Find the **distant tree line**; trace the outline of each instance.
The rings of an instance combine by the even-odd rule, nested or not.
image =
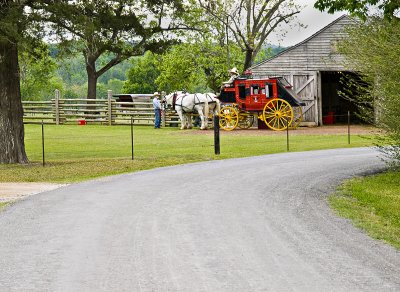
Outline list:
[[[228,66],[224,52],[216,51],[218,47],[211,44],[182,43],[173,46],[162,54],[147,52],[142,56],[137,56],[122,62],[111,68],[100,77],[97,82],[96,93],[97,98],[106,98],[108,89],[114,93],[152,93],[156,91],[164,91],[169,92],[183,89],[194,92],[218,91],[221,82],[228,78]],[[53,98],[55,89],[60,90],[63,98],[85,98],[87,91],[87,77],[83,57],[79,55],[60,56],[57,45],[51,44],[47,45],[43,43],[40,49],[37,49],[38,56],[34,56],[24,53],[20,53],[21,87],[21,95],[23,100],[49,100]],[[281,52],[285,47],[274,45],[265,45],[259,53],[255,61],[260,62]],[[244,58],[243,52],[238,47],[231,44],[230,52],[231,66],[241,66]],[[112,57],[105,54],[99,58],[99,63],[107,63]]]

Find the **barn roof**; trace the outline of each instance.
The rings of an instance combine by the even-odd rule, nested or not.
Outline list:
[[[346,70],[342,64],[343,57],[336,52],[332,52],[332,42],[336,41],[346,36],[346,34],[343,30],[344,27],[355,22],[348,15],[343,15],[326,26],[303,41],[258,64],[257,64],[249,68],[257,75],[261,75],[265,72],[272,73],[281,73],[291,71],[336,71]]]

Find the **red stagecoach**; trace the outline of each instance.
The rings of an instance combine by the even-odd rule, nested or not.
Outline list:
[[[232,130],[238,127],[244,129],[250,128],[253,124],[256,117],[262,121],[273,130],[283,130],[289,127],[297,127],[300,123],[302,119],[302,109],[301,107],[305,105],[292,89],[292,86],[282,77],[277,77],[266,79],[253,79],[246,77],[240,77],[235,80],[232,86],[228,87],[224,87],[218,97],[223,106],[220,111],[220,127],[226,130]]]

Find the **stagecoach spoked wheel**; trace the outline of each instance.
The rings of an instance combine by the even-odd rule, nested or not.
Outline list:
[[[265,106],[263,110],[263,119],[267,126],[273,130],[278,130],[276,131],[285,130],[289,125],[289,128],[293,120],[293,112],[292,108],[288,102],[282,99],[276,98],[278,99],[273,99],[268,102]]]
[[[299,106],[291,108],[293,109],[293,120],[291,126],[291,128],[295,129],[299,126],[303,119],[303,114],[302,107],[300,106]]]
[[[253,125],[254,121],[254,115],[248,112],[239,112],[239,116],[238,127],[242,129],[247,129],[251,127]]]
[[[234,107],[230,106],[226,106],[222,107],[219,113],[219,124],[222,129],[229,131],[233,130],[237,127],[239,119],[238,116],[239,116],[238,112]]]

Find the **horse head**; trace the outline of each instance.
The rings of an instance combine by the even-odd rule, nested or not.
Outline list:
[[[167,107],[169,106],[172,99],[172,94],[173,96],[172,92],[171,94],[166,95],[162,98],[161,102],[165,104],[166,108]]]
[[[163,102],[165,102],[168,108],[171,107],[173,108],[175,104],[177,98],[182,95],[184,95],[187,93],[184,91],[176,91],[167,95],[163,98]]]

